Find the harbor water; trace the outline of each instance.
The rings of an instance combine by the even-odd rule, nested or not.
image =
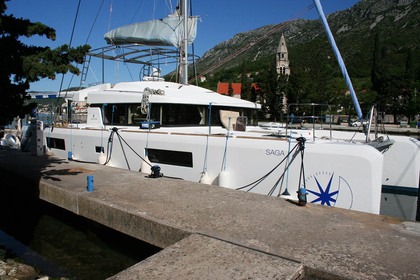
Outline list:
[[[21,261],[36,268],[41,274],[56,278],[64,277],[70,279],[105,279],[135,264],[160,251],[161,249],[113,230],[38,199],[33,195],[21,190],[26,186],[15,186],[12,175],[0,169],[1,180],[0,189],[0,246],[6,249],[8,259],[15,257]]]

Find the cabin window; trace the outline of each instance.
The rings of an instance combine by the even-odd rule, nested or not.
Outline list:
[[[65,143],[64,139],[48,137],[46,137],[47,145],[48,148],[53,148],[63,150],[65,150]]]
[[[198,105],[176,104],[153,104],[151,107],[151,119],[160,121],[162,126],[207,126],[209,123],[209,105]],[[257,119],[256,110],[235,108],[231,107],[223,107],[213,106],[211,110],[211,125],[216,126],[222,126],[222,123],[220,119],[220,110],[225,110],[239,112],[239,116],[246,116],[250,125],[255,125]]]
[[[191,152],[175,151],[171,150],[151,149],[147,149],[147,152],[148,158],[152,163],[156,163],[172,165],[187,167],[193,167],[193,157]]]
[[[205,119],[201,119],[204,115],[200,114],[200,110],[198,105],[174,104],[162,104],[161,107],[162,116],[161,114],[162,124],[169,126],[187,125],[196,126],[200,125],[205,123]]]
[[[222,122],[220,118],[220,112],[221,110],[228,111],[237,112],[239,113],[239,117],[243,119],[245,116],[247,119],[247,124],[250,125],[258,125],[257,114],[257,110],[249,109],[245,109],[230,107],[216,107],[212,108],[212,125],[221,125],[222,127]]]
[[[207,126],[209,122],[209,105],[173,104],[150,104],[150,115],[151,121],[159,121],[162,126]],[[147,114],[143,114],[139,103],[137,104],[108,104],[104,106],[101,104],[92,104],[91,107],[99,107],[105,111],[104,125],[110,125],[138,126],[142,122],[147,121]],[[253,109],[244,109],[232,107],[225,107],[213,106],[211,110],[211,125],[216,126],[222,126],[219,110],[224,110],[239,112],[239,116],[246,116],[248,120],[249,125],[257,125],[257,111]]]
[[[93,104],[92,107],[99,107],[103,109],[105,114],[104,123],[106,125],[128,125],[139,126],[140,122],[147,120],[147,115],[142,113],[140,104],[107,104],[105,107],[101,104]]]
[[[147,114],[143,114],[141,110],[141,106],[138,104],[131,104],[133,105],[128,105],[127,107],[128,125],[134,125],[138,126],[141,122],[147,121]]]

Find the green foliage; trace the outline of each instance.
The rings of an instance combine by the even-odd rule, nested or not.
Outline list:
[[[241,68],[240,77],[240,82],[242,86],[241,89],[241,98],[250,101],[254,101],[255,103],[255,93],[253,94],[252,80],[248,75],[248,65],[245,61],[241,63],[240,70]]]
[[[420,32],[419,26],[420,0],[404,2],[365,0],[359,2],[352,8],[329,16],[328,21],[350,76],[363,113],[366,114],[372,105],[378,105],[380,111],[397,115],[404,114],[411,119],[420,112],[419,102],[417,97],[420,83]],[[197,69],[205,69],[214,65],[220,58],[232,53],[238,53],[243,46],[252,46],[211,75],[203,86],[215,84],[219,81],[224,82],[240,82],[249,84],[258,81],[261,87],[261,95],[271,91],[271,78],[268,74],[281,34],[285,35],[288,47],[291,73],[281,92],[285,94],[289,103],[327,103],[336,108],[343,108],[351,114],[355,114],[345,82],[322,26],[318,20],[311,21],[299,20],[290,22],[276,33],[272,34],[270,39],[261,41],[257,44],[252,43],[264,35],[271,26],[259,28],[248,33],[242,33],[212,49],[204,60],[200,60]],[[267,102],[263,108],[276,108],[276,99],[266,98]],[[244,98],[251,100],[250,92],[244,91]],[[244,72],[249,78],[245,79]],[[277,85],[280,89],[280,80]],[[224,76],[229,72],[229,77]]]
[[[87,44],[73,49],[66,45],[59,46],[55,50],[48,47],[41,47],[23,44],[19,39],[21,37],[30,37],[35,35],[44,36],[48,39],[55,40],[55,30],[39,22],[34,23],[29,20],[20,18],[16,18],[12,15],[7,15],[5,0],[0,0],[0,47],[2,55],[0,57],[0,65],[7,65],[7,67],[0,67],[0,92],[1,96],[0,111],[0,124],[8,124],[15,116],[27,113],[23,105],[25,100],[29,98],[26,92],[29,88],[30,82],[35,82],[43,78],[55,79],[56,74],[63,74],[69,72],[79,75],[79,69],[71,63],[81,63],[86,53],[90,48]]]
[[[405,70],[396,69],[389,64],[390,56],[395,55],[395,50],[394,52],[382,45],[380,35],[376,33],[373,54],[373,60],[371,72],[372,89],[377,92],[376,103],[378,103],[382,111],[395,115],[394,120],[397,121],[399,115],[407,116],[411,121],[420,111],[420,107],[417,98],[417,94],[419,82],[419,77],[415,75],[415,68],[413,60],[413,55],[411,49],[408,49],[405,54],[406,55],[405,64]],[[401,51],[397,53],[401,56]]]

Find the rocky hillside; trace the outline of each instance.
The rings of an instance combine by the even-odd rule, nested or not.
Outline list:
[[[349,70],[355,76],[369,76],[373,46],[375,34],[379,33],[383,45],[390,51],[390,64],[394,65],[397,71],[403,68],[407,49],[410,48],[413,52],[416,68],[420,67],[420,0],[362,0],[349,9],[328,15],[327,19]],[[242,61],[254,61],[275,54],[281,34],[284,34],[288,46],[291,63],[306,63],[311,58],[319,56],[323,51],[331,49],[320,20],[305,20],[299,19],[274,25],[269,25],[247,32],[238,34],[229,40],[219,44],[204,54],[197,62],[198,74],[207,74],[239,65]],[[322,55],[319,59],[328,59],[331,53],[326,55]],[[226,58],[221,63],[220,58]]]

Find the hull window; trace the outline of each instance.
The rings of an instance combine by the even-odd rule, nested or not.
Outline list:
[[[192,153],[190,152],[184,152],[168,150],[152,149],[147,149],[147,154],[149,159],[152,163],[156,163],[172,165],[187,167],[193,167],[193,160]]]
[[[47,147],[49,148],[53,148],[63,150],[65,150],[65,143],[64,139],[56,138],[47,137],[46,139],[47,143]]]

